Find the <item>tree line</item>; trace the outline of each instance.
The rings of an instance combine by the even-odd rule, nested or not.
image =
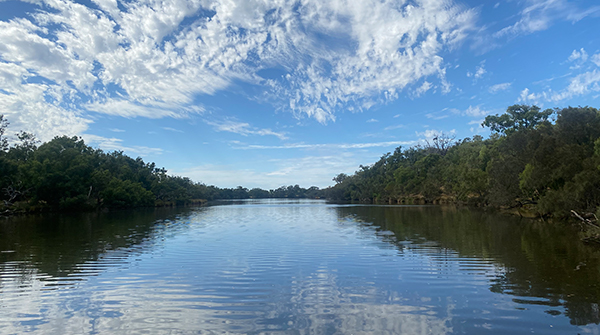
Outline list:
[[[460,140],[442,133],[425,144],[404,149],[400,147],[384,155],[372,165],[362,166],[352,175],[340,174],[333,178],[336,184],[323,190],[317,187],[283,186],[274,190],[217,187],[195,182],[185,177],[168,175],[166,170],[139,158],[134,159],[119,151],[107,152],[87,146],[81,138],[61,136],[41,145],[32,134],[21,132],[17,134],[17,141],[10,146],[5,135],[8,121],[0,114],[0,212],[51,210],[84,210],[189,204],[206,200],[224,199],[273,198],[327,198],[334,201],[384,202],[389,203],[451,203],[510,208],[523,208],[537,216],[567,218],[574,212],[600,216],[600,115],[597,109],[590,107],[573,107],[541,110],[538,106],[512,105],[501,115],[489,115],[481,125],[490,128],[492,135],[486,139],[478,135]]]
[[[337,184],[325,190],[327,198],[346,201],[404,203],[435,203],[448,202],[508,208],[523,208],[537,216],[565,218],[571,216],[572,211],[586,213],[590,216],[600,215],[600,115],[597,109],[589,107],[573,107],[541,110],[538,106],[512,105],[501,115],[489,115],[481,125],[490,128],[492,135],[486,139],[478,135],[460,140],[442,133],[425,144],[405,149],[399,147],[392,153],[387,153],[372,165],[362,167],[352,175],[340,174],[333,179]]]
[[[135,159],[126,155],[121,151],[106,152],[90,147],[79,137],[60,136],[42,144],[31,133],[21,132],[17,134],[17,142],[10,145],[5,133],[9,125],[4,116],[0,116],[0,213],[7,213],[50,210],[55,211],[81,211],[108,208],[125,208],[155,206],[183,205],[218,199],[277,198],[319,198],[322,192],[316,187],[305,189],[298,185],[281,187],[273,190],[238,188],[222,188],[193,181],[186,177],[168,175],[166,168],[159,168],[153,163],[148,163],[139,157]]]

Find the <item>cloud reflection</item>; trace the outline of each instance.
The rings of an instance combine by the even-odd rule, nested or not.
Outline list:
[[[259,304],[232,299],[221,295],[193,294],[194,288],[167,280],[144,280],[143,276],[130,276],[126,278],[114,278],[109,281],[99,277],[102,286],[94,279],[84,291],[74,288],[46,291],[47,283],[34,275],[26,284],[29,289],[25,292],[3,293],[0,311],[3,316],[0,325],[4,333],[71,334],[98,333],[103,334],[128,334],[142,332],[146,334],[197,333],[217,333],[240,334],[255,332],[296,330],[302,333],[377,334],[444,334],[453,332],[449,325],[449,316],[440,319],[429,306],[410,306],[395,302],[387,304],[377,303],[373,297],[377,295],[377,289],[372,286],[362,287],[359,292],[351,288],[339,286],[335,272],[321,270],[308,276],[293,278],[291,282],[291,293],[282,293],[288,300],[282,301],[280,296],[271,297],[269,303]],[[11,287],[16,284],[16,277],[3,281],[3,287]],[[128,280],[136,285],[124,285]]]

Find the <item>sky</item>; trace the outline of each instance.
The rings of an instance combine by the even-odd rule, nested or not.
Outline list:
[[[525,104],[548,108],[575,106],[600,107],[600,3],[596,0],[515,0],[493,1],[410,0],[140,0],[124,1],[0,0],[0,113],[11,123],[6,133],[31,132],[44,142],[61,135],[81,136],[87,144],[108,151],[119,150],[166,168],[169,173],[219,187],[275,188],[286,185],[327,187],[338,173],[352,173],[398,147],[413,147],[441,133],[462,139],[476,135],[488,136],[490,131],[479,126],[486,115],[501,114],[512,104]]]

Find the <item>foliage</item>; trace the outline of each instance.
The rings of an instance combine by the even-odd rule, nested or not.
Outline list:
[[[398,148],[370,166],[363,166],[351,176],[339,175],[335,178],[336,184],[324,191],[329,198],[337,200],[399,203],[408,201],[441,202],[445,199],[484,206],[510,207],[531,206],[538,215],[561,217],[569,216],[571,210],[589,213],[600,212],[600,115],[597,109],[589,107],[570,107],[559,110],[540,111],[538,106],[515,105],[508,107],[504,115],[488,116],[483,123],[494,132],[485,140],[480,136],[457,141],[446,135],[439,136],[424,147],[418,146],[406,149]],[[556,121],[551,123],[549,117],[556,114]]]
[[[181,205],[196,203],[201,200],[263,198],[317,198],[322,196],[322,192],[316,187],[305,189],[298,186],[283,186],[274,190],[253,189],[249,190],[240,186],[234,189],[220,188],[195,182],[185,177],[167,175],[166,169],[156,167],[154,163],[146,163],[140,158],[132,158],[119,151],[107,152],[87,146],[81,138],[62,136],[40,145],[33,134],[22,132],[17,134],[18,141],[10,147],[3,136],[9,122],[0,114],[0,172],[0,198],[3,202],[4,210],[14,208],[16,203],[26,204],[30,208],[57,210],[80,211],[107,208],[120,208]]]
[[[333,200],[399,203],[424,202],[435,203],[451,201],[483,206],[512,207],[528,206],[541,216],[568,217],[572,209],[581,213],[600,213],[600,115],[597,109],[589,107],[570,107],[559,110],[540,111],[538,106],[515,105],[509,107],[504,115],[487,116],[483,124],[494,132],[488,139],[477,136],[460,140],[442,133],[426,145],[404,149],[400,147],[384,155],[372,165],[362,166],[352,175],[341,173],[334,177],[335,185],[324,190],[314,187],[306,189],[297,185],[283,186],[273,190],[238,188],[220,188],[195,182],[185,177],[168,175],[166,170],[145,162],[140,158],[132,158],[119,151],[107,152],[87,146],[81,138],[61,136],[40,145],[33,135],[21,132],[17,135],[19,142],[9,147],[4,134],[9,122],[0,115],[0,197],[6,209],[17,203],[26,203],[32,207],[56,210],[82,210],[147,206],[182,205],[193,203],[200,199],[294,198],[315,198],[326,197]],[[549,121],[551,115],[556,115],[555,121]]]
[[[540,112],[540,108],[538,106],[518,105],[509,106],[505,114],[499,115],[487,116],[481,126],[489,127],[493,131],[508,134],[516,131],[535,128],[539,124],[547,120],[554,111],[550,109]]]

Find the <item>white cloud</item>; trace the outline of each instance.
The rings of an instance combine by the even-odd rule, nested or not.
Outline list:
[[[476,67],[476,71],[474,73],[470,72],[467,72],[467,77],[473,77],[474,79],[478,79],[482,78],[485,73],[487,73],[487,70],[485,70],[485,65],[483,62],[482,64]]]
[[[216,121],[211,121],[205,120],[206,123],[214,127],[215,131],[222,131],[234,133],[244,136],[252,135],[267,136],[269,135],[278,137],[281,141],[287,139],[285,133],[279,132],[275,132],[269,129],[259,129],[251,126],[247,123],[230,120]]]
[[[600,92],[600,71],[594,69],[594,70],[580,74],[575,77],[571,79],[569,84],[566,88],[559,92],[546,92],[546,94],[549,98],[550,101],[556,102],[587,94],[591,92]]]
[[[598,54],[594,54],[591,58],[591,60],[596,66],[600,67],[600,53],[596,53]]]
[[[376,119],[370,119],[365,122],[369,123],[373,123],[380,122]]]
[[[511,88],[512,83],[502,83],[491,86],[488,90],[489,92],[494,94],[498,92],[507,90]]]
[[[484,119],[479,119],[481,120],[472,120],[467,124],[473,126],[468,129],[474,134],[478,134],[482,133],[487,129],[481,125],[484,121]]]
[[[237,142],[233,142],[233,149],[242,149],[246,150],[251,149],[318,149],[362,149],[380,147],[392,147],[402,145],[410,145],[414,144],[414,141],[388,141],[386,142],[355,143],[344,143],[310,144],[300,143],[280,145],[276,146],[264,145],[248,145]]]
[[[572,62],[576,60],[580,60],[584,62],[587,60],[588,56],[587,52],[583,49],[585,48],[581,48],[578,52],[578,50],[573,50],[572,54],[569,56],[568,61]]]
[[[57,43],[42,37],[38,34],[48,33],[47,29],[37,26],[25,19],[18,19],[8,22],[0,21],[0,53],[3,61],[12,64],[17,64],[28,70],[27,76],[39,75],[62,86],[69,86],[68,83],[80,90],[88,89],[94,83],[95,79],[90,73],[93,65],[70,54],[67,50]]]
[[[162,154],[164,150],[160,148],[155,148],[144,146],[127,146],[122,144],[124,140],[116,138],[110,138],[94,135],[87,134],[83,134],[82,137],[87,145],[92,145],[106,151],[122,151],[129,155],[134,156],[146,157],[147,156],[154,156]]]
[[[45,83],[37,87],[36,105],[30,104],[30,109],[18,109],[17,103],[4,105],[6,114],[22,113],[24,122],[46,112],[49,106],[60,110],[68,121],[79,125],[72,131],[79,134],[86,131],[89,120],[84,113],[92,112],[129,117],[184,117],[191,113],[198,96],[216,93],[239,81],[262,85],[266,98],[281,108],[291,110],[298,116],[312,117],[322,123],[334,120],[336,111],[353,103],[365,110],[374,104],[396,99],[404,88],[426,77],[436,77],[446,89],[444,62],[440,53],[462,41],[474,22],[475,12],[452,4],[447,0],[419,0],[406,4],[373,0],[356,2],[307,0],[299,3],[291,0],[265,1],[254,0],[186,1],[175,0],[126,2],[119,5],[114,1],[96,0],[97,9],[66,0],[49,0],[38,3],[39,9],[28,18],[0,22],[0,90],[16,95],[12,100],[30,101],[21,79],[36,77]],[[282,67],[287,74],[279,78],[261,78],[259,70]],[[38,127],[38,136],[45,138],[64,131],[62,127]],[[424,85],[416,90],[424,93],[432,84]]]
[[[543,100],[553,102],[558,102],[593,93],[600,92],[600,71],[594,68],[593,70],[581,73],[570,79],[568,85],[563,89],[559,91],[555,91],[550,89],[539,93],[530,92],[528,88],[524,89],[521,93],[518,101],[521,102],[533,103],[537,104]]]
[[[304,115],[315,116],[321,123],[330,120],[338,106],[362,100],[362,108],[367,108],[374,103],[373,99],[386,101],[396,99],[400,90],[424,77],[435,75],[443,81],[444,73],[443,60],[437,53],[444,47],[462,40],[466,30],[470,28],[475,13],[468,11],[463,11],[445,1],[417,1],[404,8],[388,2],[364,1],[347,3],[343,1],[307,3],[301,23],[304,28],[336,39],[338,43],[313,42],[311,48],[301,50],[309,61],[291,64],[291,73],[285,77],[287,81],[270,81],[276,93],[290,98],[289,107]],[[316,19],[309,27],[307,17]],[[347,22],[352,22],[352,26],[347,26]]]
[[[406,127],[404,126],[406,125],[398,124],[400,125],[395,125],[389,126],[383,129],[386,131],[398,129]]]
[[[600,16],[600,6],[596,5],[582,10],[575,8],[572,3],[568,3],[571,7],[569,11],[568,10],[567,20],[569,20],[573,22],[576,22],[590,16],[592,17],[596,17]]]
[[[271,159],[266,162],[258,162],[248,161],[242,168],[238,165],[204,165],[179,171],[169,171],[175,174],[189,176],[192,180],[209,182],[220,187],[235,187],[239,185],[246,187],[276,188],[283,185],[288,185],[290,180],[304,187],[314,186],[325,187],[333,184],[332,178],[340,173],[352,174],[361,165],[371,164],[381,156],[381,148],[390,151],[399,146],[411,146],[418,143],[415,141],[392,141],[386,142],[307,144],[301,143],[276,146],[254,145],[249,145],[238,142],[232,144],[233,149],[246,150],[306,150],[307,156],[285,159]]]
[[[169,127],[162,127],[162,129],[173,132],[181,133],[185,133],[181,130]]]
[[[450,110],[452,113],[463,116],[474,117],[481,117],[490,114],[490,112],[481,108],[481,105],[475,106],[470,105],[467,109],[463,110],[452,108]]]
[[[434,86],[429,82],[424,80],[423,84],[414,90],[413,94],[415,97],[419,97],[425,93]]]
[[[88,124],[92,121],[87,118],[83,117],[81,113],[64,108],[57,99],[61,97],[61,92],[56,92],[55,88],[42,84],[26,84],[4,95],[0,90],[0,110],[10,122],[10,129],[29,132],[35,134],[37,138],[43,141],[51,140],[55,135],[67,135],[69,136],[81,134],[88,129]]]
[[[517,1],[509,1],[522,8],[516,15],[512,15],[498,22],[509,22],[509,25],[502,28],[494,32],[490,31],[495,24],[481,26],[476,33],[472,35],[473,42],[471,49],[478,54],[483,54],[497,48],[502,46],[506,41],[516,37],[530,34],[545,30],[549,28],[557,22],[564,21],[568,21],[574,24],[578,21],[586,17],[596,17],[600,16],[600,6],[594,6],[581,8],[582,2],[567,0],[521,0]],[[495,9],[501,4],[498,2],[494,7]]]
[[[525,87],[525,89],[521,91],[520,96],[518,100],[518,102],[531,103],[538,104],[540,100],[543,96],[543,94],[530,93],[529,89]]]
[[[451,136],[456,134],[456,131],[457,130],[453,129],[449,131],[440,131],[438,130],[428,129],[423,132],[420,132],[416,131],[415,133],[417,136],[422,138],[421,140],[422,142],[427,141],[431,142],[432,141],[434,137],[442,135],[449,135]]]
[[[588,55],[584,48],[582,48],[578,51],[579,50],[573,50],[572,54],[569,56],[568,61],[572,63],[574,63],[575,64],[570,67],[572,69],[576,69],[581,68],[584,63],[588,60]]]
[[[445,119],[446,118],[450,116],[447,114],[441,114],[441,115],[438,113],[429,113],[425,115],[425,116],[430,119],[437,120]]]
[[[342,172],[351,174],[364,162],[355,155],[344,153],[345,154],[309,156],[287,159],[273,159],[268,162],[271,168],[263,171],[258,171],[254,169],[241,169],[237,166],[205,165],[181,171],[177,171],[173,173],[184,175],[198,181],[207,181],[220,187],[235,187],[239,185],[249,188],[258,187],[272,189],[285,185],[289,185],[290,180],[303,187],[317,186],[323,188],[333,184],[332,178]]]
[[[484,116],[489,114],[489,111],[484,110],[479,107],[481,106],[474,106],[476,107],[470,106],[461,114],[471,117],[479,117]]]
[[[477,68],[477,70],[474,75],[475,78],[480,78],[487,72],[482,64],[481,66]]]
[[[575,64],[570,67],[571,72],[564,75],[536,82],[533,84],[538,84],[542,83],[546,84],[563,78],[568,78],[566,87],[558,90],[550,88],[538,93],[532,92],[527,88],[522,91],[518,100],[520,102],[539,104],[541,101],[558,102],[594,93],[600,92],[600,72],[597,68],[600,64],[600,53],[595,54],[590,57],[583,47],[572,52],[567,61]]]
[[[187,107],[181,106],[171,103],[159,102],[155,102],[147,104],[143,104],[124,99],[107,98],[97,102],[82,104],[87,110],[103,114],[119,116],[128,118],[141,117],[156,119],[166,117],[178,118],[185,117],[190,114],[202,113],[203,109],[197,106],[191,106]]]
[[[600,11],[600,6],[596,6],[584,9],[578,8],[577,4],[567,0],[524,0],[525,6],[520,12],[515,23],[503,28],[495,33],[494,37],[498,38],[511,37],[528,34],[548,29],[555,21],[562,20],[576,22],[588,16],[597,16]]]
[[[486,131],[486,128],[482,126],[481,125],[482,119],[478,124],[477,126],[471,127],[469,129],[471,133],[476,134],[480,134]],[[475,124],[474,122],[473,124]]]

